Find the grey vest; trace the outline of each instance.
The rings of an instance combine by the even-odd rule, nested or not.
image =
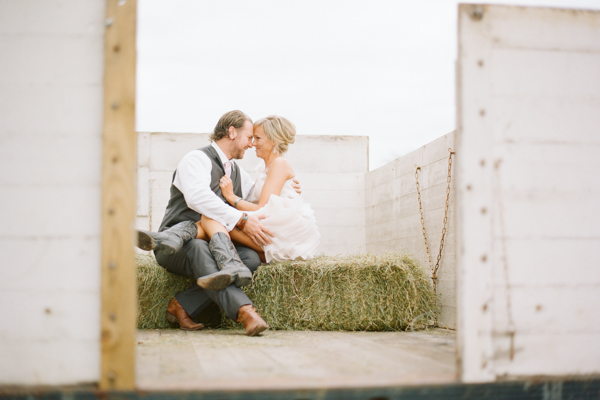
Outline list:
[[[173,175],[170,191],[170,199],[166,209],[165,215],[160,226],[159,231],[163,231],[182,221],[191,221],[196,222],[200,220],[201,214],[189,208],[181,191],[173,185],[176,173],[176,170]],[[211,182],[210,187],[213,192],[224,201],[226,205],[231,206],[226,200],[222,194],[219,184],[220,178],[225,175],[224,168],[222,163],[215,149],[210,145],[197,150],[205,153],[212,162],[211,177]],[[234,193],[239,197],[242,197],[241,180],[239,168],[234,162],[231,174],[231,178],[233,182]]]

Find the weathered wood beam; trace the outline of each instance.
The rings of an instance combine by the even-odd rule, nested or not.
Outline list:
[[[135,388],[136,281],[132,228],[135,220],[136,186],[136,145],[137,137],[135,129],[136,35],[137,0],[107,0],[106,6],[104,94],[103,159],[102,186],[102,225],[101,336],[101,366],[100,389],[130,390]]]

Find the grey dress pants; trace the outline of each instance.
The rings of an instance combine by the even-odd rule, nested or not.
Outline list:
[[[190,288],[176,295],[178,301],[189,315],[194,318],[214,301],[226,314],[229,318],[235,321],[240,306],[253,304],[243,290],[232,284],[220,291],[214,291],[201,288],[194,283]],[[158,264],[164,267],[170,272],[181,275],[194,277],[196,279],[219,271],[217,264],[210,252],[207,241],[197,239],[193,239],[184,244],[180,251],[171,256],[155,253]],[[255,251],[247,247],[235,246],[243,263],[254,273],[261,263],[259,256]]]

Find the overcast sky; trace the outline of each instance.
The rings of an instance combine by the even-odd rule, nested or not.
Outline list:
[[[138,49],[137,130],[148,132],[211,132],[220,116],[229,110],[240,109],[255,120],[273,114],[284,116],[296,125],[298,134],[323,135],[369,135],[370,168],[374,169],[455,129],[455,63],[457,51],[457,0],[397,0],[169,0],[138,0]],[[600,0],[487,1],[487,3],[600,9]]]

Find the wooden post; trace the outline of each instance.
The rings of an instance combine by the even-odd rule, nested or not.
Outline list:
[[[136,312],[136,271],[134,259],[133,225],[135,220],[136,176],[135,90],[136,62],[136,20],[137,0],[107,0],[105,31],[104,111],[103,142],[102,208],[102,261],[101,316],[101,366],[100,389],[130,390],[135,388],[135,338],[137,317]]]

